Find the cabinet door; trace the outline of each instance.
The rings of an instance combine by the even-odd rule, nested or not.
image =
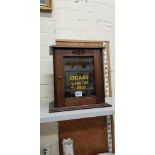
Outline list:
[[[102,68],[101,51],[96,49],[83,49],[79,51],[80,50],[74,49],[56,49],[54,53],[54,57],[55,79],[55,97],[56,105],[59,107],[73,106],[77,106],[95,104],[101,103],[104,98],[103,95],[104,94],[102,89],[104,88],[103,85]]]

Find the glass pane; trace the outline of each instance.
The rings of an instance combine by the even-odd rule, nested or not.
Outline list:
[[[73,97],[81,97],[95,95],[95,81],[94,68],[94,64],[93,57],[64,57],[64,67],[65,85],[65,96],[66,98]]]
[[[46,0],[40,0],[40,5],[46,5]]]

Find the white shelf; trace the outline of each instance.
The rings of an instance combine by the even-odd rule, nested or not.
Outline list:
[[[48,113],[48,107],[46,106],[47,107],[43,106],[45,107],[41,107],[41,110],[40,123],[44,123],[60,121],[76,119],[85,118],[87,118],[101,116],[105,116],[114,114],[114,110],[113,107],[100,108],[86,109],[81,110],[67,111],[62,112]]]

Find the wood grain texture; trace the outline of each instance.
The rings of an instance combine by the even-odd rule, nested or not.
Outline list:
[[[56,45],[65,46],[78,46],[76,47],[85,46],[90,46],[99,47],[103,47],[103,41],[97,41],[93,40],[95,41],[91,40],[69,40],[63,39],[65,40],[56,40]]]
[[[96,117],[94,118],[89,118],[74,120],[67,121],[63,121],[59,122],[59,143],[60,155],[63,155],[62,144],[63,139],[70,138],[74,140],[74,151],[75,155],[95,155],[99,153],[106,152],[108,151],[107,136],[107,130],[106,121],[106,117]]]
[[[59,112],[68,111],[74,110],[87,109],[98,108],[111,107],[112,105],[106,103],[102,103],[100,104],[96,104],[88,105],[76,106],[62,107],[57,108],[49,107],[49,113],[55,112]]]
[[[102,65],[101,55],[102,51],[101,53],[102,48],[91,49],[87,50],[87,49],[80,50],[75,48],[69,49],[68,48],[64,49],[64,47],[56,48],[58,47],[53,47],[54,49],[53,55],[54,57],[54,73],[55,93],[55,107],[59,107],[78,106],[87,105],[100,104],[105,102],[105,97],[103,93],[104,85],[103,87],[103,82],[104,80],[101,74],[101,63]],[[65,56],[75,56],[90,57],[90,56],[94,58],[94,62],[95,72],[94,70],[95,78],[95,93],[94,97],[93,95],[80,98],[75,97],[73,98],[65,98],[65,91],[64,86],[65,82],[64,73],[64,65],[63,60]],[[85,51],[80,55],[72,53],[76,50],[81,51]]]
[[[108,74],[109,88],[109,97],[112,97],[112,92],[111,79],[111,72],[110,59],[110,48],[108,40],[107,43],[107,50],[108,64]]]
[[[106,97],[113,97],[112,96],[112,90],[111,77],[111,71],[110,58],[110,44],[109,46],[110,42],[109,41],[105,41],[104,40],[103,45],[106,49],[107,51],[107,55],[108,69],[108,77],[109,91],[109,95],[107,96],[105,92]],[[104,70],[104,69],[103,68],[103,70]],[[104,71],[103,72],[104,74]]]
[[[115,153],[115,127],[113,115],[111,115],[111,120],[112,124],[111,122],[112,126],[112,152]]]
[[[78,106],[87,105],[91,105],[96,104],[96,97],[93,96],[91,97],[78,98],[75,100],[74,98],[74,103],[72,99],[66,99],[65,102],[65,106]]]
[[[54,77],[54,85],[55,89],[54,87],[55,93],[54,92],[55,96],[55,103],[59,103],[54,105],[57,107],[63,107],[65,106],[64,97],[64,81],[63,79],[59,79],[59,76],[64,77],[63,66],[63,57],[61,55],[61,51],[58,50],[56,55],[55,53],[54,56],[54,74],[55,72]]]

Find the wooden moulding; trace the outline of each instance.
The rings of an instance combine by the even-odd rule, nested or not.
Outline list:
[[[111,107],[112,105],[106,103],[102,103],[100,104],[87,105],[77,106],[72,106],[66,107],[52,108],[49,109],[49,113],[56,112],[68,111],[77,110],[85,109],[100,108],[107,107]]]
[[[63,46],[79,47],[83,46],[90,47],[99,47],[97,48],[102,47],[103,47],[103,41],[96,41],[82,40],[56,40],[56,45]]]
[[[109,88],[109,97],[112,97],[112,92],[111,79],[111,71],[110,58],[110,47],[109,43],[110,45],[109,41],[105,41],[107,42],[103,42],[107,45],[107,52],[108,66],[108,74]]]

